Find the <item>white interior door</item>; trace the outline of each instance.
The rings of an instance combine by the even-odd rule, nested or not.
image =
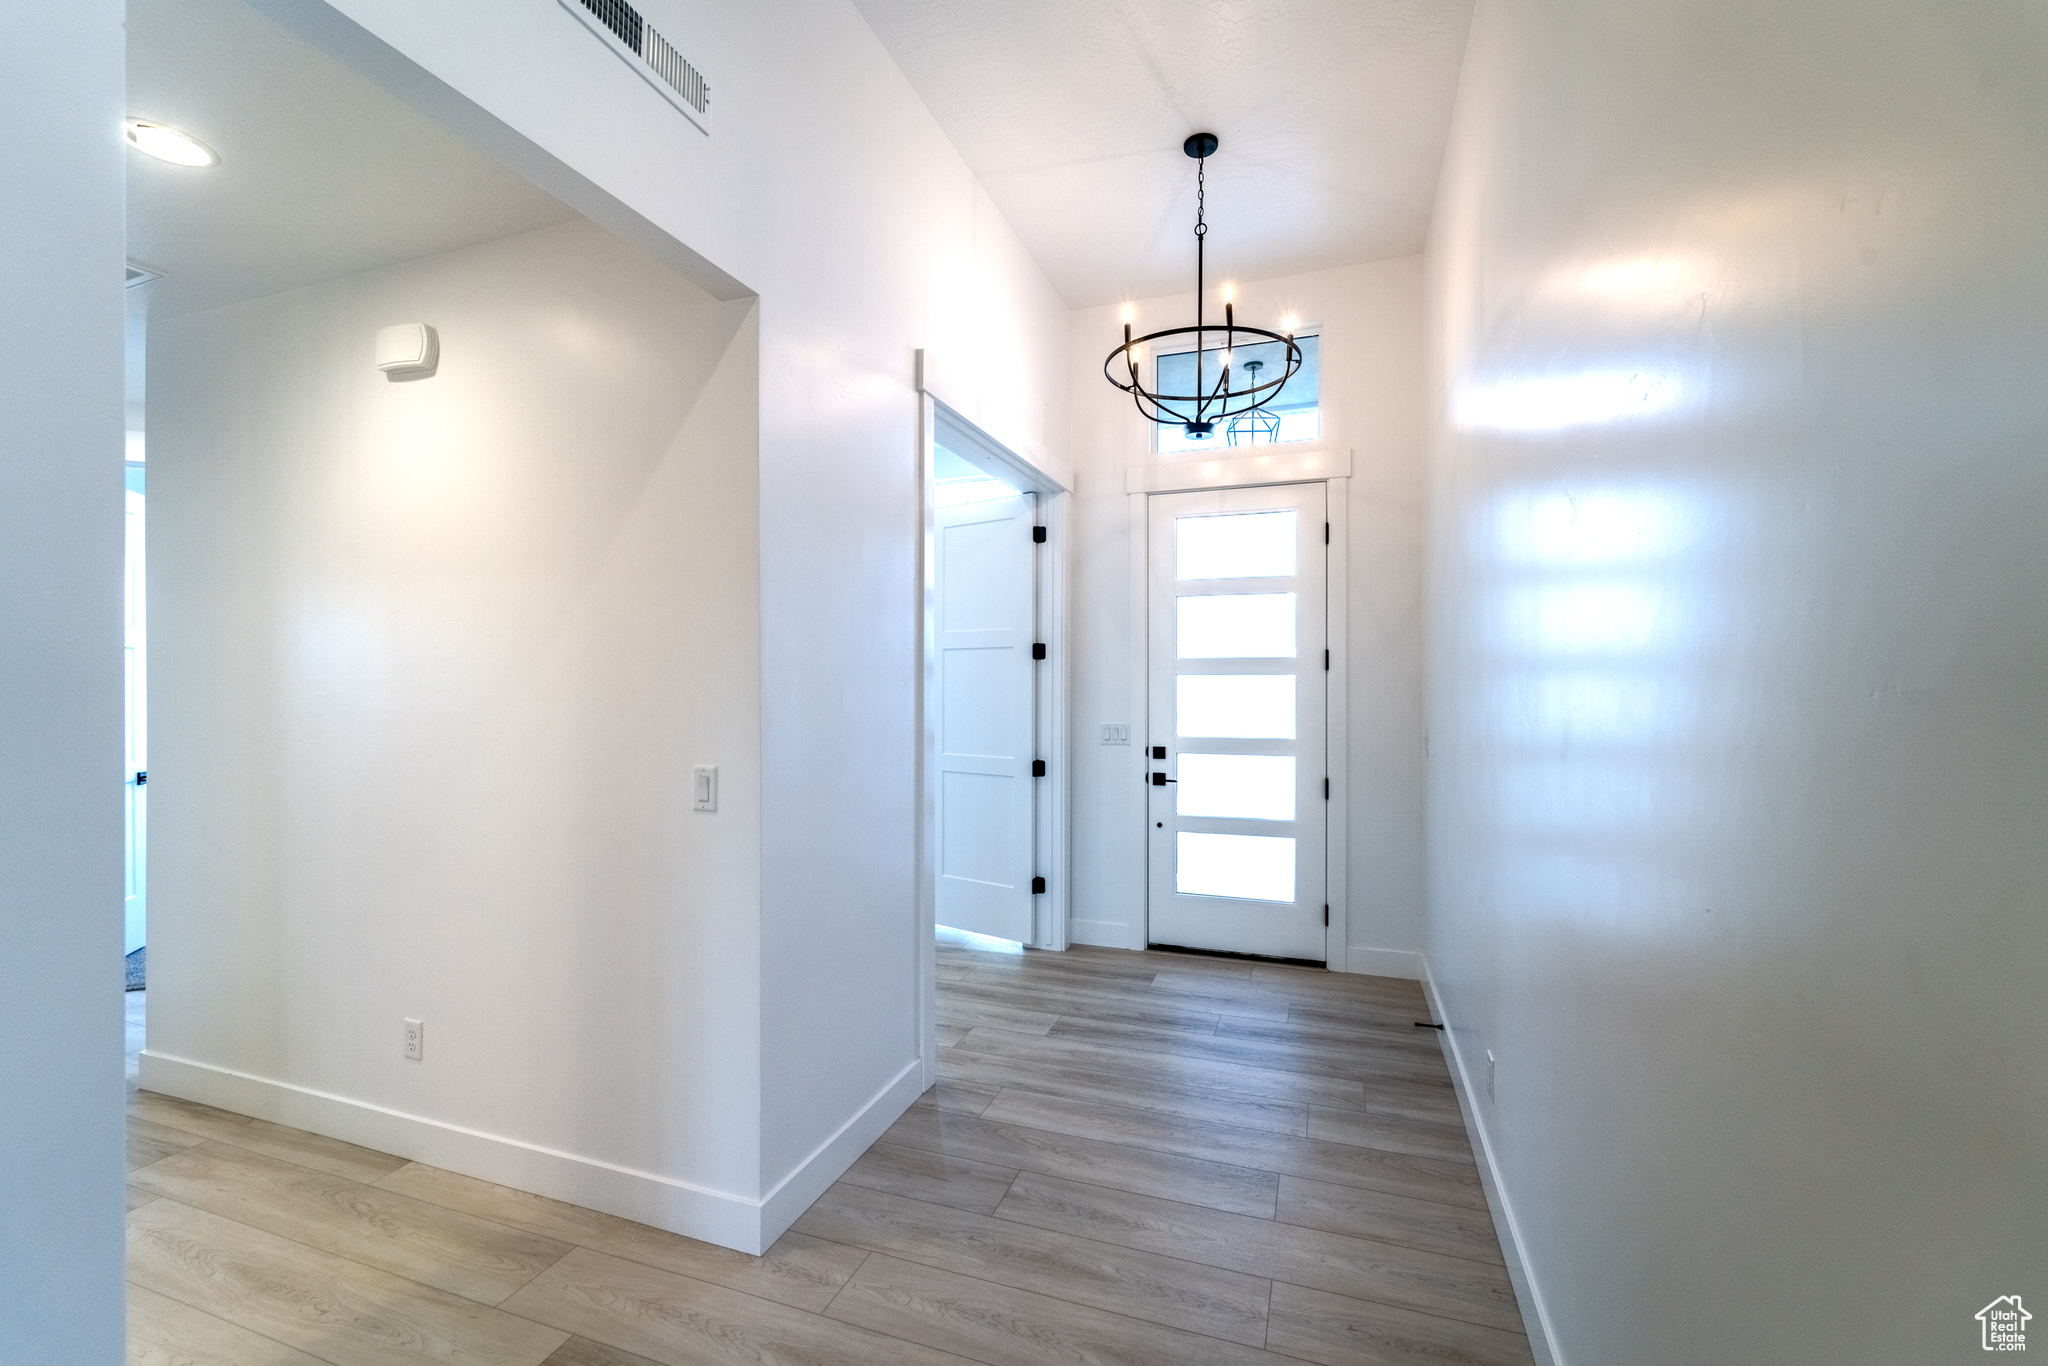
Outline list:
[[[1150,499],[1150,942],[1316,962],[1326,959],[1326,485],[1319,483],[1249,489],[1156,495]]]
[[[1034,540],[1035,494],[1025,493],[941,508],[934,523],[937,675],[936,920],[944,926],[1021,942],[1033,941],[1034,822],[1036,563]]]
[[[145,783],[147,740],[146,674],[146,599],[144,589],[144,495],[131,488],[126,494],[126,545],[124,647],[125,719],[126,882],[124,908],[124,954],[143,946],[146,936],[146,824],[147,793]]]

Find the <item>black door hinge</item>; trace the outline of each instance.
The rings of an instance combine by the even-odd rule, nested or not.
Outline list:
[[[1327,672],[1331,666],[1331,654],[1330,650],[1326,648],[1324,652],[1324,666]]]
[[[1032,760],[1032,777],[1043,777],[1047,775],[1047,765],[1045,760],[1042,759]]]
[[[1328,927],[1330,923],[1330,906],[1326,903],[1323,908],[1323,922],[1325,927]]]
[[[1048,538],[1048,532],[1046,527],[1042,526],[1034,526],[1032,538],[1034,543],[1042,544],[1046,542]]]
[[[1324,796],[1325,800],[1330,799],[1331,793],[1330,779],[1327,777],[1323,780]]]
[[[1047,657],[1047,646],[1043,643],[1034,643],[1032,650],[1032,658],[1036,661],[1044,661]]]
[[[1035,876],[1032,880],[1031,890],[1034,895],[1046,893],[1046,881],[1044,877],[1040,876]]]
[[[1326,521],[1324,526],[1325,536],[1325,545],[1330,544],[1330,523]]]
[[[147,775],[146,771],[137,771],[134,776],[134,781],[136,786],[142,786],[147,784]]]

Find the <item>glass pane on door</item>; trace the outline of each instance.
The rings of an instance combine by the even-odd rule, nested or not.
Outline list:
[[[1293,739],[1296,734],[1296,677],[1291,674],[1266,675],[1180,675],[1175,679],[1178,734],[1183,737]]]
[[[1297,512],[1287,510],[1180,517],[1176,519],[1177,575],[1181,580],[1293,576],[1297,571]]]
[[[1180,596],[1176,599],[1178,657],[1185,659],[1244,658],[1293,658],[1296,653],[1296,593]]]
[[[1177,888],[1178,894],[1288,903],[1295,901],[1296,841],[1292,838],[1201,833],[1184,831],[1178,833]]]
[[[1266,756],[1183,753],[1179,759],[1176,810],[1177,815],[1211,818],[1292,821],[1296,816],[1296,758],[1289,756]]]

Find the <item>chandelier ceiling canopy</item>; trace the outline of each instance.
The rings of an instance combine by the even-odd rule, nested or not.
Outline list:
[[[1305,355],[1293,336],[1291,319],[1285,333],[1235,323],[1233,291],[1226,285],[1222,296],[1224,320],[1221,324],[1206,323],[1205,255],[1206,159],[1218,150],[1219,141],[1213,133],[1196,133],[1184,142],[1185,155],[1197,160],[1198,213],[1195,228],[1197,267],[1195,324],[1133,336],[1133,307],[1123,309],[1124,342],[1105,359],[1104,376],[1117,388],[1131,395],[1140,414],[1161,426],[1183,426],[1191,439],[1209,438],[1222,422],[1227,430],[1252,430],[1270,439],[1279,424],[1276,416],[1264,410],[1301,368]],[[1148,344],[1158,353],[1193,352],[1193,380],[1188,393],[1162,392],[1156,379],[1149,387],[1140,370]],[[1278,375],[1262,377],[1260,371],[1270,368],[1262,359],[1234,365],[1234,350],[1240,346],[1278,344],[1285,348],[1285,360]]]

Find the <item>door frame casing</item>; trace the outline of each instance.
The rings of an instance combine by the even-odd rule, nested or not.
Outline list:
[[[1331,784],[1326,807],[1325,897],[1331,909],[1325,936],[1325,964],[1332,970],[1348,970],[1348,537],[1348,494],[1353,453],[1348,448],[1314,448],[1207,460],[1183,461],[1127,467],[1126,484],[1129,524],[1129,580],[1131,620],[1138,623],[1135,707],[1139,715],[1149,715],[1151,676],[1151,495],[1317,482],[1327,484],[1326,506],[1331,535],[1326,560],[1326,645],[1330,652],[1325,728],[1325,769]],[[1131,948],[1143,949],[1150,940],[1150,842],[1147,838],[1145,881],[1148,891]]]
[[[914,722],[918,750],[914,757],[916,900],[913,928],[919,983],[917,1028],[926,1090],[937,1083],[935,970],[938,731],[932,700],[937,696],[936,507],[934,493],[934,462],[942,409],[947,426],[972,446],[971,455],[1012,475],[1021,489],[1038,493],[1037,522],[1049,535],[1036,556],[1037,638],[1047,645],[1047,660],[1039,666],[1035,705],[1038,754],[1047,760],[1048,776],[1034,782],[1034,864],[1047,883],[1047,893],[1034,898],[1034,948],[1061,951],[1067,948],[1070,904],[1069,831],[1071,754],[1068,717],[1070,663],[1067,642],[1067,599],[1070,565],[1071,490],[1068,481],[1018,452],[968,418],[929,384],[932,370],[927,353],[918,352],[918,498],[920,523],[915,584],[917,676]]]

